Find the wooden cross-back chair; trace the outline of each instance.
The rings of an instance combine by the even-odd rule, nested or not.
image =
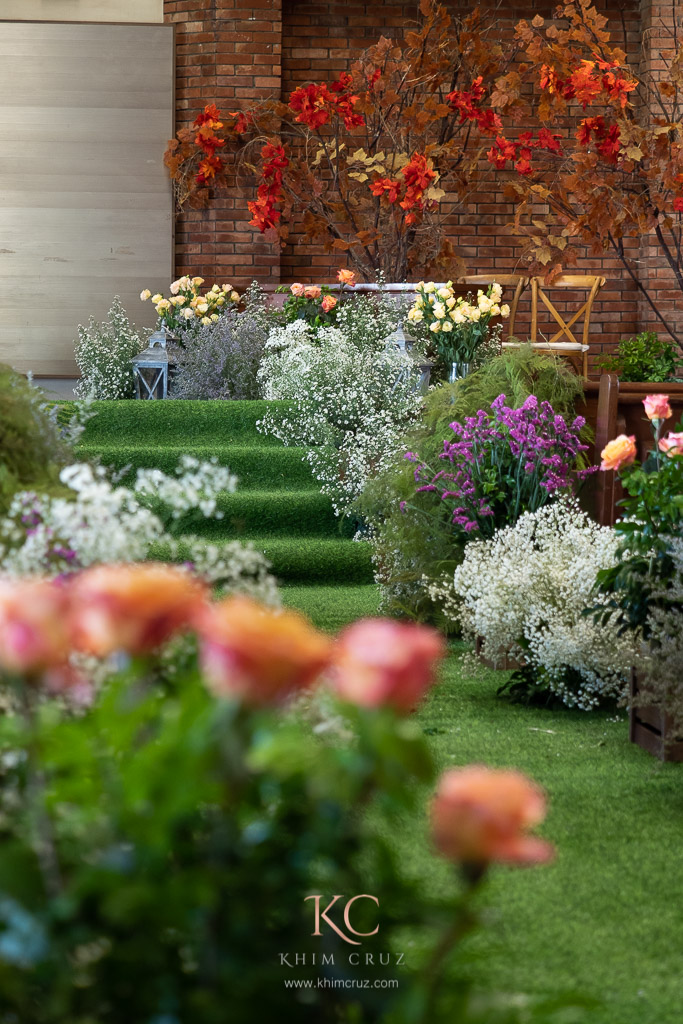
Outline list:
[[[592,275],[562,275],[546,286],[540,277],[531,277],[531,319],[530,342],[534,348],[549,350],[567,356],[586,379],[588,375],[588,355],[590,348],[590,319],[595,298],[605,283],[605,278]],[[567,319],[559,312],[546,293],[555,289],[574,291],[584,291],[588,293],[586,300],[581,307]],[[560,328],[551,338],[538,341],[539,300]],[[572,329],[583,315],[583,326],[580,341]],[[503,343],[504,347],[517,347],[522,343],[509,341]]]
[[[457,279],[456,284],[463,285],[469,289],[487,288],[494,283],[500,284],[504,293],[504,301],[509,301],[510,309],[510,314],[508,322],[508,338],[513,338],[516,314],[521,295],[528,286],[529,278],[516,274],[499,274],[491,273],[487,274],[466,275]],[[512,292],[512,297],[508,300],[505,296]]]

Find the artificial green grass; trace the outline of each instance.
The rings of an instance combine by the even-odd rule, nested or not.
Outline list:
[[[182,531],[218,544],[235,540],[248,541],[265,554],[278,581],[286,584],[369,585],[373,579],[369,544],[352,542],[354,523],[336,519],[330,501],[322,495],[300,448],[286,449],[277,439],[259,433],[255,424],[271,409],[285,403],[216,401],[210,402],[178,402],[103,401],[92,404],[96,415],[88,422],[79,447],[79,453],[120,471],[130,467],[123,481],[130,481],[138,467],[154,467],[173,474],[183,453],[205,460],[214,456],[221,465],[228,465],[238,478],[238,493],[221,495],[217,504],[224,517],[213,521],[194,514],[179,524]],[[60,418],[68,419],[72,411],[68,402],[60,408]],[[168,557],[167,549],[160,545],[154,553],[159,558]],[[181,545],[178,558],[186,558],[189,552]]]
[[[128,482],[133,481],[138,468],[156,468],[173,475],[182,455],[189,452],[202,461],[215,457],[219,464],[229,467],[238,480],[239,490],[296,490],[309,489],[318,491],[318,487],[304,458],[304,449],[279,447],[256,444],[229,444],[218,441],[186,443],[172,439],[163,445],[146,443],[117,443],[115,439],[105,442],[91,442],[87,433],[87,440],[78,446],[78,454],[87,459],[98,458],[103,465],[119,471],[129,468],[121,480]]]
[[[215,540],[226,537],[226,530],[233,536],[246,539],[267,535],[273,537],[349,537],[353,535],[353,523],[337,520],[328,499],[314,489],[292,492],[248,491],[218,495],[217,508],[222,514],[222,519],[207,519],[195,517],[191,527],[194,534]]]
[[[360,618],[377,616],[379,607],[379,589],[374,585],[301,586],[287,585],[282,588],[282,599],[285,606],[296,608],[304,613],[318,628],[331,633],[335,633]]]
[[[474,762],[519,768],[543,785],[549,796],[549,814],[542,833],[556,844],[557,858],[553,865],[525,870],[498,868],[493,870],[483,903],[495,911],[495,923],[469,943],[478,983],[500,990],[545,994],[571,993],[595,998],[601,1005],[588,1015],[591,1024],[674,1024],[682,1019],[680,909],[683,904],[683,877],[678,868],[683,839],[682,766],[662,764],[629,742],[626,714],[540,710],[511,704],[494,692],[505,674],[489,672],[483,681],[473,681],[462,671],[460,657],[453,653],[445,669],[443,683],[433,693],[419,715],[442,768]],[[433,862],[425,859],[423,846],[414,840],[405,843],[405,855],[415,872],[434,872]]]
[[[96,415],[88,422],[85,438],[88,442],[101,444],[126,442],[162,447],[172,439],[186,444],[188,451],[194,443],[223,444],[239,439],[258,439],[258,444],[280,446],[278,440],[259,433],[256,424],[269,409],[287,408],[287,403],[260,401],[151,401],[120,400],[116,401],[97,401],[92,404],[92,410]],[[60,403],[60,420],[68,419],[76,403]]]

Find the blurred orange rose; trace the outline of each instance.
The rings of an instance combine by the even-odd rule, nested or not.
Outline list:
[[[521,773],[513,770],[497,770],[475,765],[459,769],[451,769],[442,774],[431,809],[432,835],[437,849],[446,858],[464,863],[483,866],[493,861],[520,865],[542,863],[552,859],[554,851],[552,845],[536,837],[525,835],[527,830],[544,820],[546,808],[545,796],[538,786]]]
[[[340,269],[337,276],[340,283],[346,286],[353,286],[355,283],[355,278],[356,276],[354,272],[347,269]]]
[[[300,283],[295,283],[291,285],[290,290],[291,294],[297,297],[301,297],[304,293],[304,286]]]
[[[324,312],[328,312],[332,310],[337,304],[337,298],[331,295],[326,295],[323,299],[321,305]]]
[[[617,470],[621,467],[633,463],[637,453],[634,435],[628,436],[623,434],[608,443],[601,453],[602,462],[600,466],[601,470]]]
[[[141,654],[155,650],[175,633],[190,626],[198,614],[205,597],[205,587],[184,570],[163,564],[147,563],[135,565],[100,566],[87,570],[75,577],[69,586],[72,594],[75,645],[79,649],[98,656],[105,656],[116,651],[124,651],[130,654]]]
[[[66,663],[70,649],[70,637],[68,621],[68,596],[64,587],[52,581],[44,580],[1,580],[0,585],[0,666],[10,672],[20,674],[43,673]]]
[[[671,432],[664,438],[660,439],[659,444],[659,449],[671,456],[683,454],[683,432]]]
[[[656,419],[665,420],[672,416],[672,411],[667,396],[663,394],[647,395],[643,402],[647,417],[651,420]]]
[[[433,684],[437,666],[446,651],[444,641],[439,633],[428,627],[385,619],[366,619],[353,624],[342,633],[338,641],[333,668],[333,686],[340,696],[359,705],[371,707],[390,706],[402,712],[410,712]]]
[[[295,692],[311,685],[329,664],[332,641],[317,630],[299,612],[268,609],[245,597],[230,597],[205,609],[198,626],[201,664],[210,686],[218,695],[238,697],[250,704],[268,704],[282,701]]]
[[[314,299],[319,298],[321,294],[321,290],[320,286],[314,285],[316,286],[307,286],[304,290],[304,294],[307,299]]]

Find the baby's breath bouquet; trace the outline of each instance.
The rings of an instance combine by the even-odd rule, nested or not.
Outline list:
[[[453,281],[441,286],[432,282],[420,282],[416,287],[417,297],[408,314],[408,320],[413,324],[423,324],[433,337],[433,343],[437,353],[449,368],[449,374],[451,381],[467,374],[476,352],[489,335],[489,323],[493,317],[507,318],[510,312],[508,304],[500,305],[502,287],[494,281],[486,291],[478,290],[476,298],[469,292],[466,297],[455,295]]]
[[[152,295],[149,289],[144,289],[139,296],[142,301],[152,300],[159,318],[159,326],[167,328],[171,332],[179,332],[198,324],[207,325],[218,320],[222,314],[239,302],[240,298],[239,294],[230,284],[214,285],[202,295],[200,289],[205,280],[198,276],[192,277],[184,276],[170,284],[170,295],[167,299],[159,293]]]

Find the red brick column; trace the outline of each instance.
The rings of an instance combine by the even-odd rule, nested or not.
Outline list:
[[[683,41],[683,24],[682,9],[678,0],[640,0],[642,49],[640,68],[641,75],[650,77],[655,81],[663,76],[667,64],[675,55],[675,43]],[[668,320],[673,320],[678,326],[679,333],[683,335],[683,319],[682,296],[674,275],[652,234],[641,241],[639,255],[639,278],[648,288],[656,304]],[[665,331],[644,297],[639,296],[639,330],[654,330],[664,337]]]
[[[281,80],[282,0],[252,0],[248,5],[240,0],[164,0],[165,21],[176,24],[176,96],[177,128],[190,123],[206,103],[215,102],[223,111],[247,107],[256,99],[280,94]],[[207,210],[182,212],[176,221],[176,274],[188,273],[199,274],[211,281],[229,282],[243,287],[256,277],[259,281],[279,282],[280,256],[276,249],[250,227],[246,196],[242,196],[234,179],[229,181],[228,192],[214,199]]]

